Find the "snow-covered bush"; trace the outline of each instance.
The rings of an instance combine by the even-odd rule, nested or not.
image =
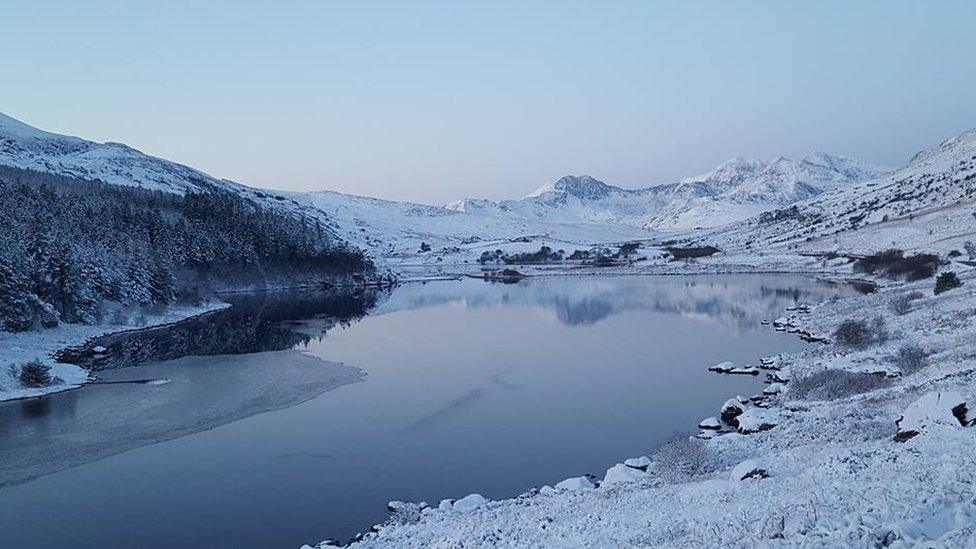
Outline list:
[[[962,284],[957,275],[950,270],[939,275],[936,281],[934,292],[936,295],[952,289],[961,286]]]
[[[868,392],[885,386],[889,383],[885,378],[875,375],[836,369],[826,369],[795,380],[788,385],[788,397],[794,400],[834,400]]]
[[[902,316],[912,311],[912,302],[925,296],[920,292],[914,291],[908,293],[902,294],[895,297],[889,304],[889,308],[895,315]]]
[[[688,479],[714,471],[713,462],[714,458],[709,450],[705,441],[690,437],[682,436],[666,443],[658,449],[654,457],[659,475],[666,480],[677,481]]]
[[[20,368],[19,377],[20,382],[23,387],[30,388],[44,387],[50,385],[53,380],[50,374],[50,368],[46,365],[39,361],[35,360],[25,364]]]
[[[850,347],[865,347],[872,344],[884,343],[888,338],[888,333],[885,321],[882,317],[876,316],[870,323],[862,320],[849,319],[842,321],[835,330],[833,335],[836,342],[842,345]]]
[[[895,364],[903,374],[908,375],[919,371],[927,366],[928,353],[918,345],[908,344],[901,347],[894,359]]]

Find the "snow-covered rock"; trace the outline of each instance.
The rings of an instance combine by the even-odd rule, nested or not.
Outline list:
[[[555,489],[560,490],[567,490],[574,491],[595,489],[595,485],[585,476],[569,478],[560,482],[555,485]]]
[[[735,367],[734,363],[730,361],[723,361],[708,368],[709,371],[720,373],[727,373],[733,370]]]
[[[734,427],[738,426],[738,417],[745,412],[745,406],[739,399],[735,398],[726,401],[722,406],[720,412],[720,416],[723,423],[730,425]]]
[[[755,460],[747,460],[740,463],[733,468],[730,474],[730,481],[737,482],[754,478],[766,478],[770,476],[767,469]]]
[[[773,410],[758,408],[749,408],[735,418],[737,422],[737,431],[741,434],[750,434],[771,429],[777,425],[780,421],[779,414]]]
[[[711,416],[700,421],[698,427],[704,430],[720,430],[722,426],[718,418]]]
[[[638,456],[640,457],[630,458],[624,461],[624,465],[633,468],[646,472],[652,463],[652,461],[649,457],[645,456]]]
[[[473,493],[454,502],[453,506],[453,510],[458,511],[466,511],[478,508],[488,503],[488,500],[481,495],[476,493]]]
[[[948,391],[944,392],[929,392],[912,403],[896,421],[898,431],[895,436],[895,441],[904,442],[933,427],[959,427],[965,424],[967,412],[967,404],[964,398],[957,392]]]
[[[649,474],[634,467],[630,467],[622,463],[618,463],[607,470],[604,478],[600,486],[601,488],[605,488],[619,484],[635,482],[647,478]]]

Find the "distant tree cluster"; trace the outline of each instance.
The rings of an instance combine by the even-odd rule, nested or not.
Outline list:
[[[281,208],[268,207],[222,188],[184,196],[118,186],[5,167],[0,170],[0,329],[15,332],[65,323],[90,323],[98,321],[114,306],[164,306],[180,299],[195,300],[212,279],[231,272],[256,284],[270,274],[283,271],[314,273],[327,277],[369,271],[373,265],[359,252],[337,244],[334,236],[318,219]]]

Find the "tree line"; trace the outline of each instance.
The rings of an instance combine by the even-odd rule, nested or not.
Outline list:
[[[373,265],[361,252],[342,244],[321,219],[284,207],[268,206],[234,192],[214,187],[183,196],[0,166],[0,330],[19,331],[55,326],[59,323],[96,323],[118,308],[161,307],[178,300],[197,301],[213,287],[258,286],[298,277],[305,283],[373,273]]]

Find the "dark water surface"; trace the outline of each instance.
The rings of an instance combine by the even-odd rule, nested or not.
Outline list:
[[[385,518],[385,503],[392,499],[436,501],[478,492],[490,498],[511,497],[529,488],[590,472],[598,474],[622,459],[647,453],[677,433],[690,433],[731,395],[757,393],[759,379],[710,375],[705,367],[723,360],[754,364],[760,356],[804,348],[798,338],[773,331],[759,321],[779,317],[789,304],[821,301],[853,290],[798,276],[740,276],[533,278],[509,286],[473,280],[410,284],[385,295],[331,296],[300,294],[239,298],[239,306],[191,324],[105,342],[113,358],[100,359],[103,369],[121,365],[117,357],[148,362],[138,367],[103,370],[106,379],[167,378],[167,385],[100,385],[38,401],[0,404],[0,509],[0,546],[33,548],[176,547],[293,548],[328,537],[346,538]]]

